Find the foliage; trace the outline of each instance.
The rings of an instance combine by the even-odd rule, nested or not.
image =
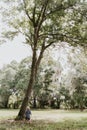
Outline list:
[[[7,107],[8,101],[8,99],[10,95],[12,92],[13,80],[15,76],[17,69],[17,62],[15,61],[12,62],[10,63],[12,64],[3,67],[3,70],[2,68],[0,75],[1,75],[0,82],[0,86],[1,84],[0,89],[0,97],[3,102],[0,104],[4,104],[0,106]]]
[[[29,81],[27,80],[29,80],[30,72],[31,58],[32,57],[28,57],[24,59],[19,63],[18,68],[18,70],[16,74],[14,79],[15,87],[16,90],[24,90],[25,91],[27,87]]]
[[[38,40],[38,44],[37,49],[40,49],[41,45],[42,47],[43,42],[46,42],[47,46],[46,47],[55,42],[61,41],[64,42],[64,41],[72,44],[73,45],[77,45],[77,43],[85,46],[85,45],[87,42],[86,35],[87,37],[87,30],[86,32],[87,25],[86,21],[87,19],[86,15],[87,15],[86,1],[74,0],[69,0],[65,1],[59,0],[61,1],[54,0],[56,1],[50,0],[52,1],[46,0],[41,2],[40,0],[34,1],[36,0],[33,0],[33,2],[27,0],[23,1],[20,1],[20,2],[17,0],[15,1],[5,0],[3,1],[5,5],[4,7],[2,10],[4,18],[3,18],[7,25],[11,27],[6,29],[9,31],[4,31],[3,35],[8,38],[13,39],[15,35],[18,35],[18,33],[22,33],[25,37],[25,42],[31,45],[31,47],[35,47],[33,46],[33,42],[34,28],[36,28],[36,26],[39,30]],[[6,5],[8,5],[9,3],[9,9]]]
[[[77,79],[73,81],[77,83],[75,83],[75,88],[73,94],[73,99],[75,103],[75,106],[82,110],[83,110],[85,106],[84,103],[85,105],[85,100],[87,93],[86,88],[87,86],[83,85],[85,84],[85,80],[83,76],[83,78],[79,77],[81,78],[77,78]]]
[[[62,108],[68,108],[66,109],[75,108],[79,108],[80,110],[80,103],[82,102],[78,102],[78,98],[80,100],[82,94],[82,100],[84,99],[83,105],[83,109],[87,107],[87,87],[86,89],[87,82],[86,69],[87,71],[86,64],[86,58],[82,48],[81,52],[77,53],[77,52],[75,49],[73,53],[72,50],[68,50],[69,52],[64,53],[64,55],[68,57],[65,58],[67,59],[65,63],[62,64],[62,58],[61,58],[57,61],[50,56],[50,51],[48,56],[47,57],[48,50],[45,54],[45,56],[43,59],[39,68],[38,73],[31,97],[30,102],[31,107],[37,108],[40,107]],[[25,93],[28,82],[28,78],[30,74],[31,58],[32,57],[28,57],[24,59],[19,63],[18,63],[15,61],[11,62],[9,65],[5,65],[0,72],[0,85],[1,83],[0,92],[0,96],[1,94],[0,101],[0,106],[3,107],[13,106],[13,108],[17,108],[20,107],[21,101],[22,103],[24,93]],[[12,106],[12,104],[9,104],[9,97],[14,95],[12,94],[15,93],[17,99],[16,101],[14,97],[15,102]],[[66,46],[65,48],[60,48],[60,51],[63,49],[67,50]],[[81,91],[80,90],[78,94],[77,88],[79,89],[79,86]],[[64,98],[64,99],[61,98],[65,97]],[[52,50],[51,53],[52,55]]]

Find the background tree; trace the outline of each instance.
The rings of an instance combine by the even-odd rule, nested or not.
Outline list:
[[[44,77],[42,85],[41,92],[39,98],[40,107],[43,108],[46,106],[48,106],[48,108],[50,104],[50,100],[52,91],[50,85],[51,87],[52,79],[54,72],[51,68],[48,68],[44,70]]]
[[[20,62],[18,66],[18,70],[14,78],[15,86],[14,86],[16,90],[19,90],[26,91],[27,87],[30,74],[31,58],[32,57],[28,57],[24,59]]]
[[[28,102],[31,107],[38,108],[43,108],[41,107],[49,108],[47,107],[56,108],[60,108],[65,109],[63,108],[72,109],[78,108],[79,110],[82,102],[83,109],[87,107],[87,72],[86,74],[87,68],[87,63],[86,56],[84,53],[83,49],[81,48],[76,47],[75,49],[72,47],[68,48],[67,43],[65,46],[63,43],[63,46],[59,46],[60,50],[61,51],[55,52],[53,48],[53,52],[52,53],[52,49],[46,52],[39,68],[37,75],[36,81],[34,87],[33,85],[33,90],[31,96],[30,101]],[[13,108],[19,108],[23,100],[23,96],[26,91],[28,82],[28,79],[30,75],[31,57],[28,57],[24,59],[19,63],[15,62],[17,61],[13,61],[9,64],[5,65],[4,66],[0,71],[0,109],[1,107],[8,108],[6,107]],[[57,55],[56,55],[58,59],[54,59],[55,53],[57,53]],[[81,102],[79,101],[80,97],[79,95],[82,95]],[[62,59],[65,58],[65,61]],[[48,53],[49,51],[49,55],[47,55]],[[80,87],[80,91],[78,91],[79,89]],[[73,51],[71,50],[74,49]],[[60,59],[59,57],[60,54]]]
[[[11,94],[13,90],[13,88],[15,84],[13,82],[15,76],[18,68],[18,63],[16,61],[12,61],[11,64],[5,65],[2,69],[0,73],[0,97],[2,100],[1,107],[6,107],[7,109],[8,105],[8,99]]]
[[[86,88],[87,86],[85,86],[85,78],[83,77],[76,77],[78,78],[74,79],[74,90],[72,96],[75,106],[75,107],[81,109],[79,110],[83,110],[85,107],[85,100],[87,93]]]

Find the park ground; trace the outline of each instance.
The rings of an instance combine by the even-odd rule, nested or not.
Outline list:
[[[82,112],[78,110],[71,110],[73,111],[66,110],[32,110],[31,123],[29,124],[28,122],[24,121],[14,121],[14,120],[18,113],[18,110],[8,110],[10,109],[6,110],[2,109],[0,111],[0,130],[87,130],[87,112],[86,110]]]

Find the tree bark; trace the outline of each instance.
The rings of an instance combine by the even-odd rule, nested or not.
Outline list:
[[[37,96],[34,96],[33,103],[33,108],[37,108],[36,97]]]

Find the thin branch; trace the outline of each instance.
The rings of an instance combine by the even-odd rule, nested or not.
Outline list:
[[[38,59],[37,63],[41,58],[45,49],[45,40],[44,38],[43,43],[41,49],[40,54],[38,58]]]
[[[39,35],[39,38],[46,36],[54,36],[59,35],[58,31],[57,33],[44,33]]]
[[[24,4],[24,6],[25,12],[30,21],[33,22],[33,20],[30,16],[28,12],[27,7],[25,0],[23,0]]]
[[[64,40],[69,41],[69,38],[73,43],[74,39],[76,41],[80,41],[81,40],[81,36],[77,37],[79,36],[73,35],[75,36],[71,35],[70,36],[70,32],[64,33],[66,34],[60,33],[56,32],[58,33],[47,33],[39,35],[39,38],[51,38],[52,35],[53,39],[54,39],[58,40],[56,39],[64,41],[62,40],[66,39]],[[55,39],[55,37],[56,37],[56,38]]]
[[[68,9],[73,8],[74,5],[69,5],[65,7],[61,4],[62,5],[57,6],[54,10],[52,10],[48,13],[46,14],[46,18],[47,17],[52,14],[56,12],[61,11],[61,9],[65,10]],[[75,4],[76,4],[76,3],[75,2]]]
[[[53,11],[52,9],[49,13],[48,12],[46,16],[50,15],[56,12],[61,10],[62,9],[63,9],[62,3],[59,7],[58,5]]]
[[[35,4],[33,11],[33,24],[35,27],[36,22],[35,24],[35,14],[36,10],[36,6]]]
[[[40,53],[37,60],[36,65],[36,74],[41,60],[42,59],[45,48],[45,40],[44,38],[43,42]]]
[[[27,33],[25,33],[26,37],[26,40],[29,45],[30,43],[30,45],[33,51],[34,48],[33,46],[33,42],[32,39],[33,35],[32,33],[30,37]]]
[[[45,50],[46,49],[54,43],[57,41],[55,40],[56,41],[52,41],[47,45],[45,46]]]
[[[41,17],[41,16],[43,9],[44,6],[42,6],[42,7],[37,20],[36,22],[36,26],[37,25]]]
[[[34,42],[36,47],[37,46],[37,42],[39,37],[39,32],[44,19],[44,16],[45,16],[45,11],[46,11],[46,8],[49,0],[47,0],[44,3],[42,7],[40,15],[39,14],[38,21],[36,22],[36,26],[34,27]],[[37,23],[38,22],[38,23]]]
[[[44,21],[45,13],[49,0],[46,0],[42,7],[41,12],[38,18],[37,25],[38,23],[38,32],[40,28],[43,21]]]

